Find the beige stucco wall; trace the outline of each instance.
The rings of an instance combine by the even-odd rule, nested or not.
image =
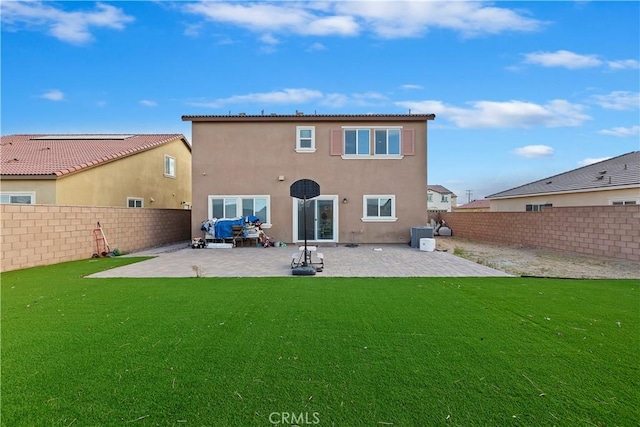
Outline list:
[[[180,138],[159,147],[109,163],[57,179],[57,204],[67,205],[114,206],[127,207],[127,197],[144,198],[144,208],[162,208],[179,209],[183,207],[182,201],[191,203],[191,158],[189,149]],[[173,156],[176,160],[176,178],[164,177],[164,155]]]
[[[290,185],[300,179],[311,179],[319,183],[322,195],[332,195],[338,197],[338,242],[349,243],[354,232],[358,243],[406,243],[410,236],[410,226],[426,224],[426,148],[427,122],[395,122],[373,121],[368,123],[330,122],[315,122],[311,119],[307,122],[299,121],[291,122],[221,123],[194,122],[192,135],[193,193],[192,227],[194,236],[202,235],[200,224],[208,218],[208,195],[271,195],[271,228],[268,233],[274,238],[284,242],[294,242],[293,223],[293,202],[290,193]],[[415,129],[415,155],[398,160],[384,159],[349,160],[330,155],[330,131],[347,125],[370,126],[399,126]],[[395,195],[397,223],[363,222],[363,195]],[[296,153],[296,126],[315,126],[316,153]],[[284,176],[284,181],[279,181],[278,176]],[[345,198],[349,201],[345,204],[341,202]]]
[[[40,204],[56,204],[56,183],[55,179],[45,180],[26,180],[2,179],[0,183],[0,191],[5,192],[35,192],[35,203]]]
[[[627,188],[629,189],[604,190],[589,192],[582,192],[548,195],[542,195],[527,197],[507,199],[494,199],[490,201],[490,211],[495,212],[524,212],[526,204],[551,204],[555,207],[601,206],[611,205],[612,201],[621,200],[636,200],[640,199],[640,188]]]

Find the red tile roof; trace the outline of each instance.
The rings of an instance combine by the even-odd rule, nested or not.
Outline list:
[[[154,148],[178,139],[182,139],[186,145],[190,147],[183,134],[173,134],[93,135],[89,134],[77,135],[53,135],[39,134],[37,135],[11,135],[1,137],[0,142],[0,175],[5,176],[61,176],[122,158]]]
[[[476,200],[463,205],[457,206],[456,209],[472,209],[489,208],[490,206],[490,201],[486,199],[482,199],[480,200]]]

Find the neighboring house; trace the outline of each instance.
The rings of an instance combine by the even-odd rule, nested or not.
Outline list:
[[[16,203],[97,206],[117,206],[137,208],[185,208],[191,204],[191,146],[182,134],[81,134],[42,135],[15,135],[3,136],[0,141],[1,162],[0,173],[1,177],[0,198],[2,203]]]
[[[488,196],[490,200],[491,211],[538,211],[546,206],[563,207],[613,205],[631,205],[640,204],[640,151],[635,151],[546,178]]]
[[[427,208],[429,212],[449,212],[456,206],[457,196],[452,192],[446,188],[440,185],[427,185]]]
[[[309,179],[319,183],[321,195],[307,202],[306,225],[308,240],[317,243],[407,243],[410,239],[410,227],[426,223],[424,194],[426,190],[427,121],[435,119],[435,115],[297,115],[248,115],[182,116],[183,121],[192,121],[193,149],[193,194],[192,227],[194,236],[202,235],[200,224],[209,219],[254,215],[272,227],[266,230],[271,239],[284,242],[300,242],[304,240],[303,202],[290,196],[290,185],[301,179]]]
[[[457,206],[453,208],[453,211],[458,212],[486,212],[490,211],[490,201],[486,199],[480,200],[475,200],[463,205]]]

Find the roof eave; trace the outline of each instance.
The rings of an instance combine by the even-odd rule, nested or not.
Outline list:
[[[383,121],[426,121],[435,119],[435,114],[383,115],[375,115],[370,115],[227,115],[182,115],[182,121],[201,122],[283,122],[291,121],[302,122],[314,121],[318,122],[339,121],[360,122]]]
[[[526,193],[511,195],[499,196],[500,192],[493,195],[486,196],[485,199],[493,200],[504,199],[509,199],[542,196],[562,194],[581,193],[599,191],[605,191],[627,189],[640,188],[640,183],[635,183],[633,184],[622,185],[607,187],[601,187],[587,188],[566,190],[562,190],[550,192],[534,193]]]
[[[0,180],[54,180],[58,178],[57,174],[53,173],[51,174],[47,174],[35,175],[31,174],[19,175],[14,174],[12,175],[3,175],[5,174],[0,175]]]

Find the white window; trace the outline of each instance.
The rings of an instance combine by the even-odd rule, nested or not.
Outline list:
[[[345,129],[344,139],[345,143],[344,152],[345,155],[370,155],[370,129]]]
[[[395,195],[365,195],[363,198],[363,216],[362,221],[369,222],[396,222]]]
[[[545,207],[552,207],[552,204],[528,204],[525,206],[525,210],[528,212],[540,212]]]
[[[2,192],[0,195],[0,204],[35,204],[35,192]]]
[[[261,195],[257,196],[251,195],[212,195],[208,197],[208,210],[209,220],[214,218],[221,219],[223,218],[228,219],[250,216],[256,216],[263,223],[270,223],[270,196]]]
[[[375,129],[375,155],[400,155],[400,129]]]
[[[127,200],[127,206],[130,208],[143,208],[143,200],[142,198],[128,197]]]
[[[448,199],[448,195],[443,194],[441,197],[441,202],[446,202],[450,201]]]
[[[296,126],[296,152],[315,152],[315,126]]]
[[[167,177],[175,177],[176,175],[176,162],[175,158],[165,154],[164,159],[164,175]]]
[[[433,202],[433,194],[428,194],[427,197],[427,201],[429,202]]]
[[[373,126],[362,127],[354,126],[342,126],[343,131],[341,136],[342,154],[342,159],[402,159],[404,155],[414,155],[414,150],[413,133],[411,129],[403,131],[403,127]],[[337,144],[331,144],[332,155],[337,155]],[[337,141],[337,137],[332,132],[332,139]],[[401,140],[406,133],[406,142]],[[403,153],[402,150],[407,150],[407,153]]]
[[[609,201],[611,205],[633,205],[640,204],[640,199],[615,199]]]

